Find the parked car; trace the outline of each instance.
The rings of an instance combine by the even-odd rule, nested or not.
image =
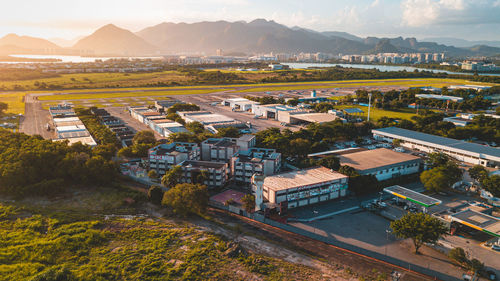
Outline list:
[[[493,244],[491,248],[492,249],[496,251],[500,251],[500,245],[494,244]]]

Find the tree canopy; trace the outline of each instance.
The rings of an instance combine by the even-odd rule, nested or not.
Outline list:
[[[462,178],[462,170],[454,163],[450,161],[450,162],[423,172],[420,176],[421,181],[428,190],[436,192],[449,188],[458,181]]]
[[[180,181],[183,172],[181,167],[179,166],[173,166],[171,169],[166,172],[161,181],[164,186],[168,188],[172,188],[177,185]]]
[[[409,238],[412,240],[415,247],[415,253],[418,253],[419,248],[425,243],[436,243],[440,237],[447,233],[447,229],[443,223],[438,219],[430,215],[422,213],[408,213],[400,219],[391,222],[390,227],[395,235],[401,238]]]
[[[185,216],[189,214],[205,214],[207,206],[209,197],[207,189],[205,185],[193,184],[185,183],[183,184],[178,184],[164,193],[162,204],[171,208],[176,213],[180,215]]]

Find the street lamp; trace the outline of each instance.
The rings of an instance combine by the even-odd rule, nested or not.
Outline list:
[[[368,112],[367,120],[369,123],[370,119],[370,115],[371,103],[372,93],[368,93],[369,98],[369,102],[368,107],[369,105]]]

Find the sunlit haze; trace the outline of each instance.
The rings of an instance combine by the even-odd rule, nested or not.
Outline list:
[[[4,1],[0,10],[0,36],[12,33],[48,38],[58,37],[69,39],[89,34],[102,25],[112,23],[135,32],[143,28],[163,22],[190,22],[223,20],[234,21],[243,20],[248,21],[258,18],[262,18],[290,26],[297,26],[322,31],[343,31],[362,36],[410,36],[419,38],[436,37],[453,37],[471,40],[500,40],[500,0],[358,0],[354,1],[344,0],[333,1],[329,0],[313,0],[309,1],[291,0],[275,0],[271,1],[257,0],[127,0],[49,0],[45,1],[35,0],[21,0],[17,1]]]

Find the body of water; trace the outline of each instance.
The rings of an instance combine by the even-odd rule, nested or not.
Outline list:
[[[284,65],[288,65],[292,69],[301,69],[315,67],[332,67],[339,66],[347,68],[373,69],[385,72],[390,71],[403,71],[412,72],[416,70],[423,71],[423,70],[428,71],[435,73],[442,73],[464,75],[473,75],[473,73],[468,73],[445,71],[447,70],[433,69],[419,68],[408,66],[387,65],[363,64],[345,64],[337,63],[339,64],[321,63],[281,63]],[[478,73],[478,75],[500,76],[500,73]]]
[[[85,63],[94,62],[97,60],[103,60],[101,61],[112,59],[160,59],[163,57],[86,57],[78,56],[56,55],[9,55],[12,57],[32,59],[55,59],[60,60],[59,63]],[[36,61],[32,62],[4,62],[0,61],[0,63],[8,63],[12,64],[17,63],[45,63],[43,62]]]

